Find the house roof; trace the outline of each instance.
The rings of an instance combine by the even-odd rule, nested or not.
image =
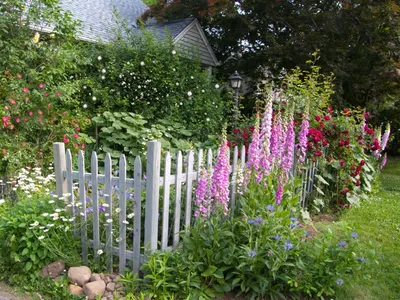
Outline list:
[[[80,37],[82,40],[93,41],[101,40],[106,41],[110,40],[111,28],[117,24],[116,16],[126,21],[126,23],[134,28],[136,28],[138,18],[149,8],[140,0],[60,0],[60,4],[63,9],[71,12],[74,18],[82,22],[82,27]],[[170,34],[174,42],[188,57],[192,57],[194,48],[198,50],[200,59],[203,64],[210,66],[216,66],[219,64],[212,49],[209,44],[204,32],[196,18],[188,18],[169,22],[150,25],[145,27],[162,39],[166,34]]]
[[[60,0],[60,4],[63,9],[71,12],[75,18],[82,22],[82,27],[81,38],[85,40],[96,40],[100,39],[105,41],[109,40],[110,31],[109,28],[116,24],[116,15],[127,22],[128,25],[136,25],[137,19],[149,8],[140,0]]]

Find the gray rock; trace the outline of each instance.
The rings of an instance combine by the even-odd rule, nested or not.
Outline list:
[[[102,280],[101,275],[99,274],[93,273],[90,279],[90,282]]]
[[[74,283],[75,283],[82,287],[90,280],[92,274],[89,268],[85,266],[80,266],[82,267],[71,267],[68,272],[68,276],[73,284]]]
[[[61,261],[56,261],[42,268],[40,275],[44,277],[50,276],[53,280],[54,279],[59,276],[64,271],[65,267],[65,263]]]
[[[70,284],[72,285],[69,285],[68,289],[69,293],[73,295],[77,295],[79,296],[83,295],[83,291],[82,287],[76,285]]]
[[[103,296],[106,286],[104,282],[105,281],[94,281],[92,282],[86,283],[83,287],[84,292],[86,296],[87,296],[89,300],[93,300],[98,296]]]
[[[110,292],[114,292],[115,288],[115,283],[113,282],[111,282],[107,284],[106,289],[106,290]]]

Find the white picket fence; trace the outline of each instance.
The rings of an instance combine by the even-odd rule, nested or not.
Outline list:
[[[146,180],[143,180],[141,157],[136,157],[134,165],[134,178],[127,178],[127,166],[125,156],[121,155],[119,163],[119,172],[118,177],[112,176],[112,167],[110,154],[106,154],[103,174],[99,174],[97,154],[93,152],[91,158],[90,174],[85,171],[84,154],[81,150],[78,155],[78,171],[73,171],[72,166],[72,156],[70,150],[65,151],[63,143],[53,143],[57,195],[61,197],[66,194],[73,205],[71,209],[71,214],[76,214],[76,201],[74,193],[74,182],[78,183],[80,214],[74,217],[81,218],[80,223],[85,225],[74,229],[81,235],[82,247],[82,257],[85,263],[88,258],[88,248],[92,248],[95,259],[99,263],[98,249],[104,250],[108,270],[112,271],[113,255],[119,256],[119,270],[122,271],[126,265],[126,260],[131,260],[133,264],[133,271],[137,272],[146,255],[141,246],[141,230],[144,225],[144,243],[148,252],[152,252],[158,249],[165,250],[178,247],[181,230],[190,228],[192,220],[193,184],[198,178],[203,159],[203,150],[198,150],[195,169],[195,159],[193,151],[188,151],[185,161],[186,168],[183,168],[183,159],[181,151],[177,153],[175,175],[171,169],[171,156],[168,151],[164,158],[164,176],[160,175],[161,165],[161,143],[152,140],[148,145],[147,155]],[[100,243],[99,206],[99,185],[104,185],[104,200],[107,205],[105,213],[111,216],[113,211],[112,186],[118,186],[119,201],[119,243],[115,243],[111,224],[106,224],[106,244]],[[126,196],[126,190],[133,188],[134,213],[133,244],[128,246],[131,250],[127,250],[125,221],[127,217]],[[239,155],[238,147],[234,147],[231,179],[231,207],[235,206],[235,198],[236,183],[235,176],[237,168],[244,168],[245,160],[245,151],[244,146],[240,152],[241,165],[238,165]],[[93,212],[93,239],[87,238],[86,185],[90,181]],[[169,218],[170,200],[170,189],[173,184],[175,188],[175,198],[174,217],[171,227]],[[213,168],[213,151],[208,149],[205,159],[207,168]],[[146,191],[144,224],[141,224],[142,189]],[[160,186],[162,188],[162,198],[163,202],[162,215],[159,215]],[[173,231],[172,246],[169,242],[169,229]],[[159,222],[162,222],[161,241],[158,234]],[[186,203],[182,203],[182,192],[185,196]],[[183,216],[184,224],[180,223]]]
[[[133,271],[137,273],[146,256],[157,250],[166,250],[175,248],[179,245],[180,231],[189,229],[192,223],[192,208],[194,183],[198,178],[204,160],[206,169],[212,169],[215,158],[213,152],[210,148],[204,157],[203,149],[197,152],[196,159],[193,151],[188,151],[185,160],[185,169],[181,151],[177,152],[175,174],[171,169],[172,164],[170,152],[165,153],[163,168],[164,173],[161,177],[161,144],[155,140],[148,143],[146,173],[146,180],[143,179],[141,158],[136,156],[133,169],[133,178],[127,178],[127,166],[125,156],[121,155],[119,162],[119,171],[118,178],[112,175],[112,164],[110,154],[106,154],[103,174],[99,174],[97,153],[93,152],[91,158],[90,174],[85,171],[84,154],[81,150],[78,154],[78,170],[74,171],[72,167],[72,156],[70,150],[65,151],[64,143],[53,143],[57,195],[61,197],[66,194],[71,205],[71,214],[80,219],[81,226],[74,225],[74,234],[80,234],[82,245],[82,256],[84,263],[88,261],[89,248],[93,249],[94,262],[100,263],[99,250],[105,251],[107,269],[111,272],[113,267],[113,256],[119,257],[119,272],[125,270],[127,260],[132,261]],[[105,213],[112,217],[114,207],[112,195],[112,186],[118,186],[119,228],[119,243],[115,242],[115,238],[112,228],[112,223],[106,224],[105,243],[100,243],[99,204],[99,185],[104,186]],[[245,148],[234,147],[233,152],[231,179],[230,205],[233,209],[236,204],[236,176],[238,168],[244,169],[246,158]],[[127,245],[127,189],[133,189],[133,245]],[[93,237],[87,238],[88,217],[86,210],[86,185],[91,181],[91,191],[93,222]],[[302,196],[300,200],[304,202],[305,196],[312,188],[312,182],[311,178],[315,173],[314,166],[304,174]],[[170,196],[171,186],[174,186],[174,194],[173,220],[170,220]],[[144,224],[142,224],[142,193],[145,189],[145,209]],[[162,213],[160,216],[160,187],[162,187]],[[75,199],[75,184],[78,184],[79,199]],[[144,239],[140,234],[144,225]],[[77,212],[77,202],[81,203]],[[157,232],[161,227],[162,233]],[[182,225],[181,219],[185,220]]]

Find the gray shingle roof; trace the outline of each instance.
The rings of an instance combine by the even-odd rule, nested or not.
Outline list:
[[[163,37],[166,32],[172,36],[172,39],[175,39],[188,25],[192,23],[195,18],[192,17],[190,18],[183,19],[171,21],[164,23],[158,23],[154,25],[148,26],[145,28],[150,30],[153,34]]]
[[[81,38],[89,40],[94,40],[99,39],[107,41],[110,37],[110,27],[116,22],[115,17],[115,12],[123,19],[127,22],[128,25],[136,25],[137,19],[149,8],[140,0],[60,0],[60,4],[63,9],[71,12],[74,18],[82,21],[82,31]]]

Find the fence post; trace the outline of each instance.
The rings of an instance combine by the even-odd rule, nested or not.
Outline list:
[[[159,187],[160,175],[161,153],[161,143],[157,141],[151,141],[148,143],[147,158],[146,185],[146,198],[145,221],[145,236],[144,238],[145,248],[151,252],[157,251],[158,231],[159,209]]]
[[[66,164],[65,147],[64,143],[57,142],[59,143],[53,143],[53,148],[54,166],[56,181],[56,192],[58,197],[62,197],[63,195],[67,193],[67,181],[65,177],[64,176],[64,171],[66,171]]]

